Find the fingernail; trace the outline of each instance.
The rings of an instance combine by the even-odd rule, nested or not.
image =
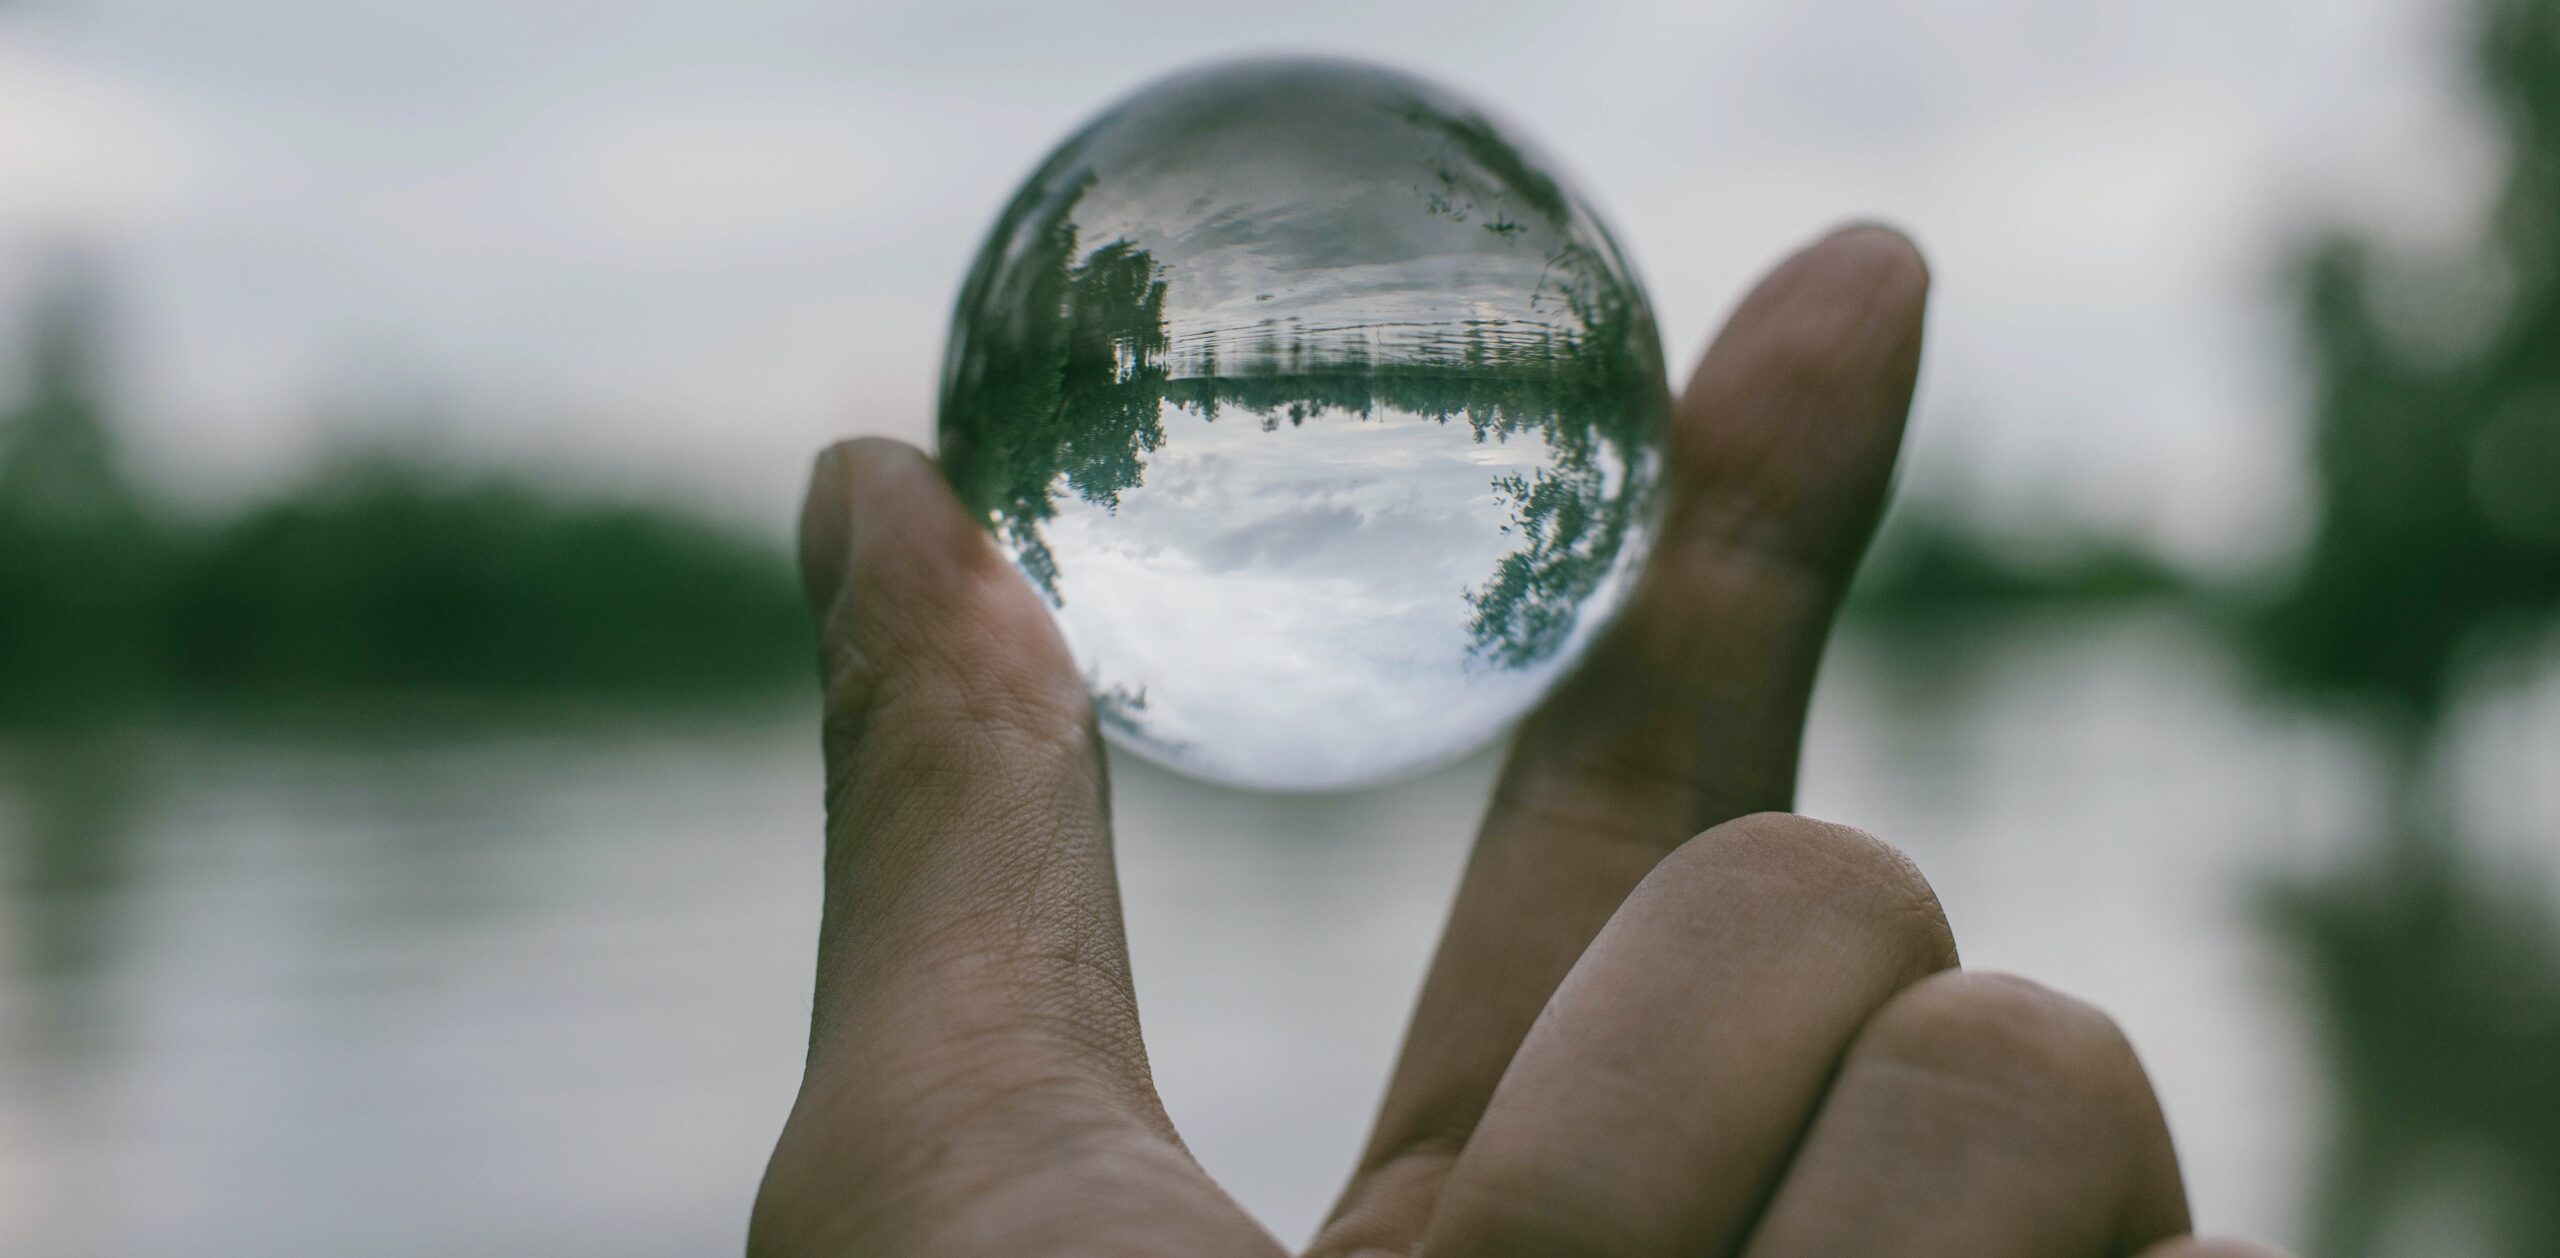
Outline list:
[[[800,524],[800,558],[805,589],[814,612],[821,614],[835,605],[844,584],[849,563],[852,521],[847,489],[847,449],[843,442],[823,450],[815,461]]]

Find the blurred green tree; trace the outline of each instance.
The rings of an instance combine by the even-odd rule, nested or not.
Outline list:
[[[167,539],[151,522],[126,476],[106,408],[108,304],[101,275],[85,258],[60,257],[30,306],[21,399],[0,413],[0,712],[108,707],[128,697],[165,656],[157,598],[167,554]]]
[[[451,474],[389,457],[344,462],[223,521],[177,520],[125,473],[110,407],[106,288],[94,267],[65,263],[31,306],[22,397],[0,413],[0,724],[116,719],[142,708],[211,697],[310,700],[398,690],[513,696],[533,692],[698,695],[778,685],[803,675],[810,649],[805,614],[787,558],[770,542],[662,509],[590,500],[514,477]]]
[[[40,287],[30,311],[24,399],[0,419],[0,508],[19,520],[82,528],[128,523],[139,515],[139,505],[128,481],[104,411],[106,301],[103,282],[87,260],[67,256],[56,261],[54,275]]]
[[[2330,232],[2303,251],[2298,266],[2302,316],[2317,386],[2311,433],[2317,520],[2299,569],[2251,628],[2252,656],[2266,676],[2292,693],[2350,708],[2381,733],[2391,810],[2373,852],[2326,877],[2285,887],[2274,896],[2277,920],[2302,948],[2324,1016],[2338,1116],[2317,1223],[2316,1258],[2367,1258],[2385,1246],[2394,1215],[2445,1164],[2466,1167],[2486,1253],[2560,1255],[2560,992],[2548,909],[2499,878],[2460,842],[2440,778],[2444,720],[2486,655],[2545,639],[2560,609],[2560,0],[2483,0],[2476,77],[2508,148],[2508,173],[2483,233],[2466,257],[2415,259],[2347,232]]]
[[[2302,309],[2318,389],[2313,431],[2318,521],[2298,574],[2258,624],[2256,655],[2273,679],[2314,696],[2345,696],[2411,739],[2428,738],[2486,633],[2513,636],[2547,626],[2560,605],[2560,4],[2550,0],[2487,0],[2478,64],[2480,81],[2509,146],[2509,177],[2474,254],[2427,265],[2348,233],[2327,234],[2306,250],[2299,264]],[[2452,345],[2431,342],[2447,328],[2476,330]]]
[[[776,546],[658,508],[590,501],[525,481],[492,475],[449,476],[399,460],[373,459],[328,468],[294,490],[196,533],[167,593],[176,682],[195,694],[320,699],[390,690],[499,694],[568,693],[681,696],[774,686],[803,677],[812,647],[794,573]]]

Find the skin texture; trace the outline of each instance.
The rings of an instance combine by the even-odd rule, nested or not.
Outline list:
[[[1807,701],[1833,613],[1885,500],[1918,365],[1928,270],[1906,239],[1861,225],[1830,234],[1783,262],[1745,299],[1699,365],[1676,413],[1665,529],[1623,615],[1581,668],[1524,724],[1506,764],[1370,1140],[1310,1258],[1596,1257],[2263,1258],[2269,1250],[2192,1239],[2176,1159],[2149,1083],[2123,1036],[2101,1012],[2020,979],[1960,971],[1951,928],[1919,870],[1881,840],[1788,813]],[[1045,609],[914,449],[862,439],[820,457],[802,524],[802,560],[823,643],[828,854],[807,1075],[755,1203],[748,1250],[759,1258],[1032,1255],[1276,1258],[1284,1249],[1210,1181],[1183,1148],[1152,1090],[1125,953],[1101,748],[1083,686]]]

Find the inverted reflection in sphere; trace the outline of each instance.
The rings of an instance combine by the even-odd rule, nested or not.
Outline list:
[[[940,419],[941,456],[954,486],[1052,606],[1115,741],[1184,772],[1251,787],[1311,789],[1373,782],[1430,767],[1480,744],[1528,708],[1579,653],[1621,598],[1648,535],[1669,397],[1647,300],[1605,228],[1542,158],[1462,99],[1406,76],[1349,62],[1289,60],[1225,64],[1168,79],[1119,104],[1055,150],[1004,211],[964,285],[948,351]]]

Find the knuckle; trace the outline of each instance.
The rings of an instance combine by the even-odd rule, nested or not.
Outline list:
[[[2132,1119],[2148,1109],[2149,1088],[2132,1046],[2116,1022],[2098,1008],[2022,978],[2002,974],[1950,972],[1913,984],[1871,1019],[1860,1046],[1865,1054],[1937,1077],[1992,1086],[2058,1113],[2102,1113],[2117,1119]]]
[[[869,723],[877,695],[876,675],[864,653],[855,646],[850,636],[836,632],[831,614],[820,652],[821,727],[830,762],[839,761],[860,745]]]
[[[1716,888],[1720,900],[1736,902],[1730,891],[1738,882],[1751,892],[1737,901],[1782,926],[1855,937],[1891,958],[1903,972],[1915,978],[1955,964],[1953,934],[1935,893],[1915,863],[1898,849],[1863,830],[1788,813],[1764,812],[1728,821],[1690,840],[1663,862],[1654,875],[1671,887]]]
[[[973,571],[912,598],[853,600],[827,612],[820,658],[822,735],[831,775],[849,779],[873,758],[999,767],[1092,756],[1097,736],[1087,693],[1046,613],[1008,564],[972,562]]]
[[[901,652],[916,699],[949,703],[973,720],[998,722],[1030,729],[1081,724],[1086,714],[1085,690],[1053,621],[1023,578],[989,548],[978,553],[965,579],[951,583],[947,606],[915,610],[911,621],[900,626]]]

